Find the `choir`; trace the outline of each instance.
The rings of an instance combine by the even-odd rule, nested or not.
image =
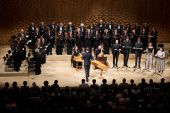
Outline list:
[[[12,45],[11,47],[13,51],[17,47],[22,49],[23,47],[25,50],[25,44],[36,53],[40,54],[42,63],[45,63],[46,59],[46,55],[52,55],[52,48],[55,48],[57,56],[58,55],[66,54],[71,55],[77,55],[77,49],[79,53],[86,51],[86,48],[88,48],[89,52],[94,52],[97,59],[97,55],[101,50],[101,45],[103,48],[102,50],[104,54],[110,54],[110,49],[112,49],[113,61],[113,67],[118,67],[118,58],[120,53],[122,53],[124,57],[124,65],[122,66],[128,67],[128,61],[130,52],[135,54],[135,64],[134,68],[140,68],[141,58],[143,52],[146,52],[146,62],[145,67],[149,72],[152,68],[152,58],[155,53],[158,59],[160,52],[156,53],[157,51],[157,39],[158,33],[155,28],[151,29],[149,25],[145,23],[141,26],[137,23],[134,25],[129,24],[125,25],[119,24],[114,24],[111,22],[104,23],[101,19],[97,24],[93,23],[89,26],[85,26],[82,22],[77,28],[71,21],[65,27],[63,23],[61,23],[58,25],[52,21],[47,25],[42,21],[39,27],[35,26],[33,22],[29,25],[26,33],[23,28],[18,35],[16,42],[18,46]],[[39,63],[39,55],[35,55]],[[159,71],[163,72],[162,67]],[[38,49],[40,51],[34,51]],[[75,68],[75,63],[73,63],[73,64]],[[75,47],[77,48],[75,52]],[[148,42],[150,42],[149,44],[148,46]],[[161,61],[161,65],[163,64]],[[159,64],[159,59],[158,62]]]

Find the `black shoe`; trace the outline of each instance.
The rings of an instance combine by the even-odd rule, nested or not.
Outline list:
[[[89,80],[86,80],[86,82],[89,82]]]
[[[134,68],[138,67],[136,66],[132,67]]]
[[[142,67],[138,66],[139,69],[142,69],[140,68]]]

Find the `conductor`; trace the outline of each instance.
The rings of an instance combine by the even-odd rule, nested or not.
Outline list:
[[[93,56],[92,55],[89,51],[89,48],[87,48],[85,52],[85,53],[82,54],[82,58],[84,61],[84,65],[86,77],[86,81],[88,82],[89,81],[88,76],[89,78],[89,74],[90,68],[91,60],[93,60]]]

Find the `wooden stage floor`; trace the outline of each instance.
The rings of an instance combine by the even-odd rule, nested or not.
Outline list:
[[[20,72],[5,72],[4,67],[3,57],[7,52],[9,48],[9,46],[0,46],[0,87],[2,87],[3,86],[5,82],[9,82],[11,86],[13,81],[17,81],[19,86],[21,86],[24,80],[28,81],[28,85],[31,86],[32,82],[36,82],[38,86],[42,86],[43,85],[43,81],[48,80],[50,85],[53,84],[54,80],[58,80],[60,86],[77,86],[81,83],[81,79],[85,78],[85,73],[83,68],[79,70],[76,69],[71,67],[70,60],[71,56],[65,55],[58,55],[58,57],[55,53],[54,54],[55,50],[53,50],[53,55],[47,56],[47,60],[46,64],[42,65],[42,72],[40,75],[36,75],[32,72],[28,74],[27,67],[27,63],[25,62],[22,63],[22,67]],[[129,67],[128,69],[122,68],[123,62],[123,57],[124,56],[120,55],[118,64],[121,68],[112,68],[112,55],[107,55],[108,57],[109,68],[108,70],[103,72],[103,77],[107,80],[109,84],[111,83],[113,79],[116,79],[117,84],[118,83],[122,82],[122,78],[126,78],[128,83],[129,83],[130,79],[134,79],[136,84],[137,83],[141,82],[141,78],[145,78],[148,83],[149,79],[153,79],[155,83],[156,82],[159,82],[161,78],[165,78],[166,82],[170,82],[170,58],[166,59],[166,68],[163,74],[159,75],[158,74],[154,74],[154,70],[151,72],[143,71],[145,62],[145,55],[142,56],[142,60],[141,69],[137,69],[135,72],[133,68],[134,64],[134,56],[135,55],[131,54],[129,60]],[[90,75],[91,75],[90,80],[87,84],[91,84],[91,79],[96,79],[97,83],[100,84],[102,83],[102,79],[99,78],[100,74],[100,71],[96,69],[95,71],[93,66],[91,66]]]

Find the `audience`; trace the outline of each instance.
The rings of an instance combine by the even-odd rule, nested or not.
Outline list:
[[[107,80],[105,79],[102,80],[102,84],[100,86],[96,84],[96,80],[94,78],[92,81],[92,85],[89,86],[85,81],[85,79],[81,79],[81,84],[77,87],[60,87],[57,80],[54,80],[54,84],[50,86],[48,81],[44,81],[44,86],[41,87],[37,86],[35,82],[32,83],[32,87],[27,86],[27,81],[23,81],[23,86],[19,87],[17,86],[17,82],[13,82],[11,89],[8,84],[10,83],[6,82],[4,87],[0,89],[0,113],[11,112],[56,112],[60,113],[63,112],[67,113],[80,112],[85,112],[102,113],[107,112],[124,113],[122,112],[131,113],[147,113],[151,112],[162,113],[169,110],[170,104],[170,82],[166,83],[164,78],[161,79],[159,83],[154,82],[151,78],[147,84],[145,80],[146,79],[142,79],[140,84],[135,84],[135,82],[132,78],[130,81],[130,84],[126,83],[125,77],[120,84],[117,84],[115,79],[112,80],[112,84],[107,84]]]

